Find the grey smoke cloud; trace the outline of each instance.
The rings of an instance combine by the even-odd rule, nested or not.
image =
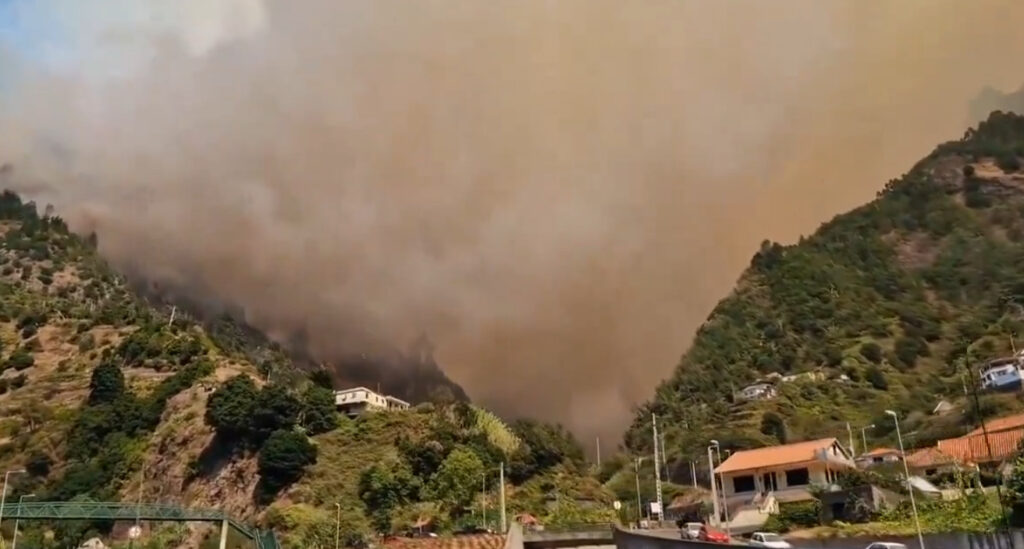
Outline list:
[[[98,231],[103,254],[152,278],[203,289],[245,307],[252,323],[281,336],[306,325],[313,351],[322,357],[388,342],[403,344],[425,329],[437,343],[439,362],[476,400],[501,412],[562,421],[581,435],[615,439],[630,419],[630,409],[667,376],[709,310],[729,289],[761,239],[792,240],[838,212],[862,202],[942,140],[958,137],[964,128],[966,104],[984,84],[1010,90],[1021,82],[1015,63],[1024,52],[1024,5],[1016,1],[863,3],[854,0],[759,2],[572,0],[376,0],[279,2],[242,0],[208,3],[210,10],[166,15],[92,21],[77,39],[88,60],[52,69],[25,60],[0,97],[0,158],[18,165],[20,190],[57,207],[78,229]],[[130,59],[126,69],[97,76],[93,67],[105,59]]]

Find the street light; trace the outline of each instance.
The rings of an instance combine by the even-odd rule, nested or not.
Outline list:
[[[341,507],[340,503],[335,503],[337,511],[336,518],[336,528],[335,545],[335,549],[340,549],[340,525],[341,511]]]
[[[19,499],[19,508],[18,506],[19,516],[16,520],[12,540],[12,549],[16,549],[17,538],[19,530],[20,515],[23,513],[21,507],[25,498],[34,498],[36,494],[28,494],[26,495],[22,495]]]
[[[916,504],[912,485],[911,485],[908,465],[906,459],[903,459],[907,485],[919,541],[920,549],[925,549],[925,545],[916,507]],[[904,456],[904,448],[901,435],[898,414],[892,410],[885,410],[886,414],[892,416],[895,424],[900,450],[900,455]]]
[[[724,479],[720,473],[719,475],[719,479],[722,484],[722,504],[725,522],[726,532],[731,538],[731,531],[729,521],[728,501],[725,495]],[[715,449],[719,465],[722,464],[720,443],[716,440],[710,440],[709,452],[711,447]],[[714,469],[712,468],[711,473],[712,481],[712,485],[715,486],[714,477]]]
[[[868,449],[868,447],[866,441],[866,430],[874,428],[875,426],[873,423],[862,428],[861,429],[862,435],[862,439],[864,446],[864,453],[867,453]]]
[[[27,472],[22,469],[17,470],[10,470],[5,472],[2,490],[0,490],[0,524],[2,524],[3,513],[5,504],[7,488],[10,475],[15,474],[23,474]],[[0,532],[0,547],[6,547],[2,534]]]

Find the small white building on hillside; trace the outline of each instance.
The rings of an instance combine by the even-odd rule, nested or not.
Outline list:
[[[380,411],[403,410],[410,408],[409,403],[398,398],[382,394],[363,387],[356,387],[335,392],[335,404],[337,410],[351,417],[356,417],[368,411]]]
[[[761,383],[756,383],[743,388],[738,394],[737,397],[741,400],[768,400],[777,397],[777,389],[772,383]]]

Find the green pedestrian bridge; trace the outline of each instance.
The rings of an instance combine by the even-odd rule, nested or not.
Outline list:
[[[228,531],[233,529],[246,539],[251,540],[253,549],[281,549],[271,530],[260,530],[237,521],[222,511],[214,509],[186,508],[171,505],[100,502],[39,502],[13,503],[7,502],[0,510],[0,515],[3,519],[36,520],[90,520],[192,522],[206,522],[219,524],[221,528],[220,539],[220,549],[226,549]]]

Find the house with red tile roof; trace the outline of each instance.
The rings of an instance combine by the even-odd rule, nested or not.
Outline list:
[[[1019,429],[1024,429],[1024,413],[988,420],[984,423],[986,432],[991,433]],[[979,427],[967,434],[969,435],[978,435],[983,434],[983,429]]]
[[[866,468],[885,464],[900,463],[902,456],[898,450],[892,448],[877,448],[856,457],[856,462],[859,467]]]
[[[1019,446],[1024,437],[1024,429],[989,432],[987,437],[983,434],[970,434],[957,438],[941,440],[936,444],[937,450],[952,457],[962,464],[982,464],[999,463],[1011,458],[1017,454]]]
[[[853,468],[854,464],[845,450],[835,438],[822,439],[754,449],[735,452],[715,469],[715,473],[721,475],[724,495],[727,499],[749,499],[758,494],[773,492],[781,498],[786,491],[805,492],[812,485],[825,485],[833,483],[837,471]]]
[[[942,452],[935,447],[928,447],[910,453],[906,458],[907,465],[912,474],[925,476],[956,468],[958,466],[956,458]]]

